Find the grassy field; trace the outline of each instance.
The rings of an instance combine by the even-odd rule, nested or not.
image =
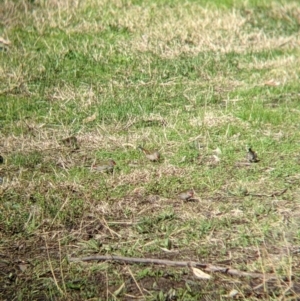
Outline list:
[[[300,64],[300,4],[295,1],[245,1],[217,0],[213,1],[163,0],[148,1],[96,0],[79,1],[37,0],[11,1],[3,0],[0,9],[0,153],[5,160],[0,167],[0,300],[228,300],[300,300],[300,95],[299,86]],[[179,261],[192,261],[249,273],[249,277],[202,269],[211,279],[198,279],[189,266],[183,267],[108,261],[72,262],[70,258],[109,255]],[[112,173],[97,173],[90,167],[110,158],[117,163]],[[150,162],[138,148],[139,144],[148,149],[158,149],[161,155],[160,162]],[[250,163],[245,159],[248,146],[253,146],[261,160],[257,163]],[[190,201],[182,201],[176,195],[186,189],[194,189],[195,197]],[[77,143],[66,143],[67,137],[76,137]],[[259,273],[262,277],[251,277],[251,273]]]

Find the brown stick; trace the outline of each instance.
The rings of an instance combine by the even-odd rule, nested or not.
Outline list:
[[[259,197],[271,197],[280,196],[286,192],[287,190],[287,188],[283,190],[278,192],[274,192],[271,194],[256,194],[248,193],[247,195]]]
[[[146,258],[135,258],[119,256],[108,255],[106,256],[96,256],[77,258],[69,258],[69,262],[92,261],[112,261],[131,264],[152,264],[172,266],[183,267],[193,267],[200,268],[208,272],[218,272],[231,275],[240,277],[261,278],[265,279],[276,278],[276,275],[270,274],[266,274],[250,272],[246,272],[234,269],[227,267],[215,266],[211,264],[202,263],[190,261],[175,261],[158,259]]]

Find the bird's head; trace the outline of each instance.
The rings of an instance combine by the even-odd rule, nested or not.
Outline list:
[[[112,166],[116,165],[116,163],[113,159],[109,159],[109,164]]]

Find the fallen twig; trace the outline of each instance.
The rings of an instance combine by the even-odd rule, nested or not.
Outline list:
[[[279,196],[285,193],[288,189],[286,188],[287,189],[282,190],[284,191],[274,192],[270,194],[258,194],[248,193],[247,195],[259,197],[272,197]]]
[[[107,255],[105,256],[94,256],[78,258],[69,258],[69,262],[92,261],[113,261],[122,263],[135,264],[152,264],[172,266],[183,267],[193,267],[200,268],[208,272],[218,272],[235,276],[241,277],[260,278],[265,279],[277,278],[276,275],[270,274],[266,274],[251,272],[246,272],[230,268],[231,267],[225,267],[217,266],[210,264],[203,263],[190,261],[175,261],[159,259],[145,258],[135,258],[119,256]]]
[[[252,193],[247,191],[243,193],[243,196],[247,196],[260,197],[274,197],[283,195],[288,189],[287,187],[286,189],[285,189],[281,191],[277,191],[270,194],[266,194]],[[231,195],[238,196],[238,194],[234,193],[229,191],[229,192]]]

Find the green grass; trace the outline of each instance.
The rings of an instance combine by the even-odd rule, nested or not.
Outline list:
[[[170,1],[89,1],[83,3],[31,1],[16,3],[5,2],[0,10],[0,36],[10,41],[9,45],[0,41],[0,153],[6,160],[0,167],[0,176],[3,180],[0,190],[0,284],[0,300],[177,300],[227,300],[231,291],[236,288],[242,300],[297,300],[300,270],[296,250],[299,245],[299,140],[299,59],[298,39],[300,5],[294,1]],[[111,262],[69,262],[68,257],[113,255],[203,262],[249,272],[273,273],[276,279],[274,283],[211,272],[212,280],[197,280],[189,268],[119,264]],[[112,158],[118,163],[113,173],[95,173],[90,166]],[[161,162],[151,163],[138,148],[138,144],[150,149],[159,149]],[[177,198],[177,193],[193,187],[196,193],[194,201],[184,202]],[[261,161],[250,165],[246,162],[246,150],[250,145],[256,150]],[[64,144],[63,138],[77,136],[79,150]]]

